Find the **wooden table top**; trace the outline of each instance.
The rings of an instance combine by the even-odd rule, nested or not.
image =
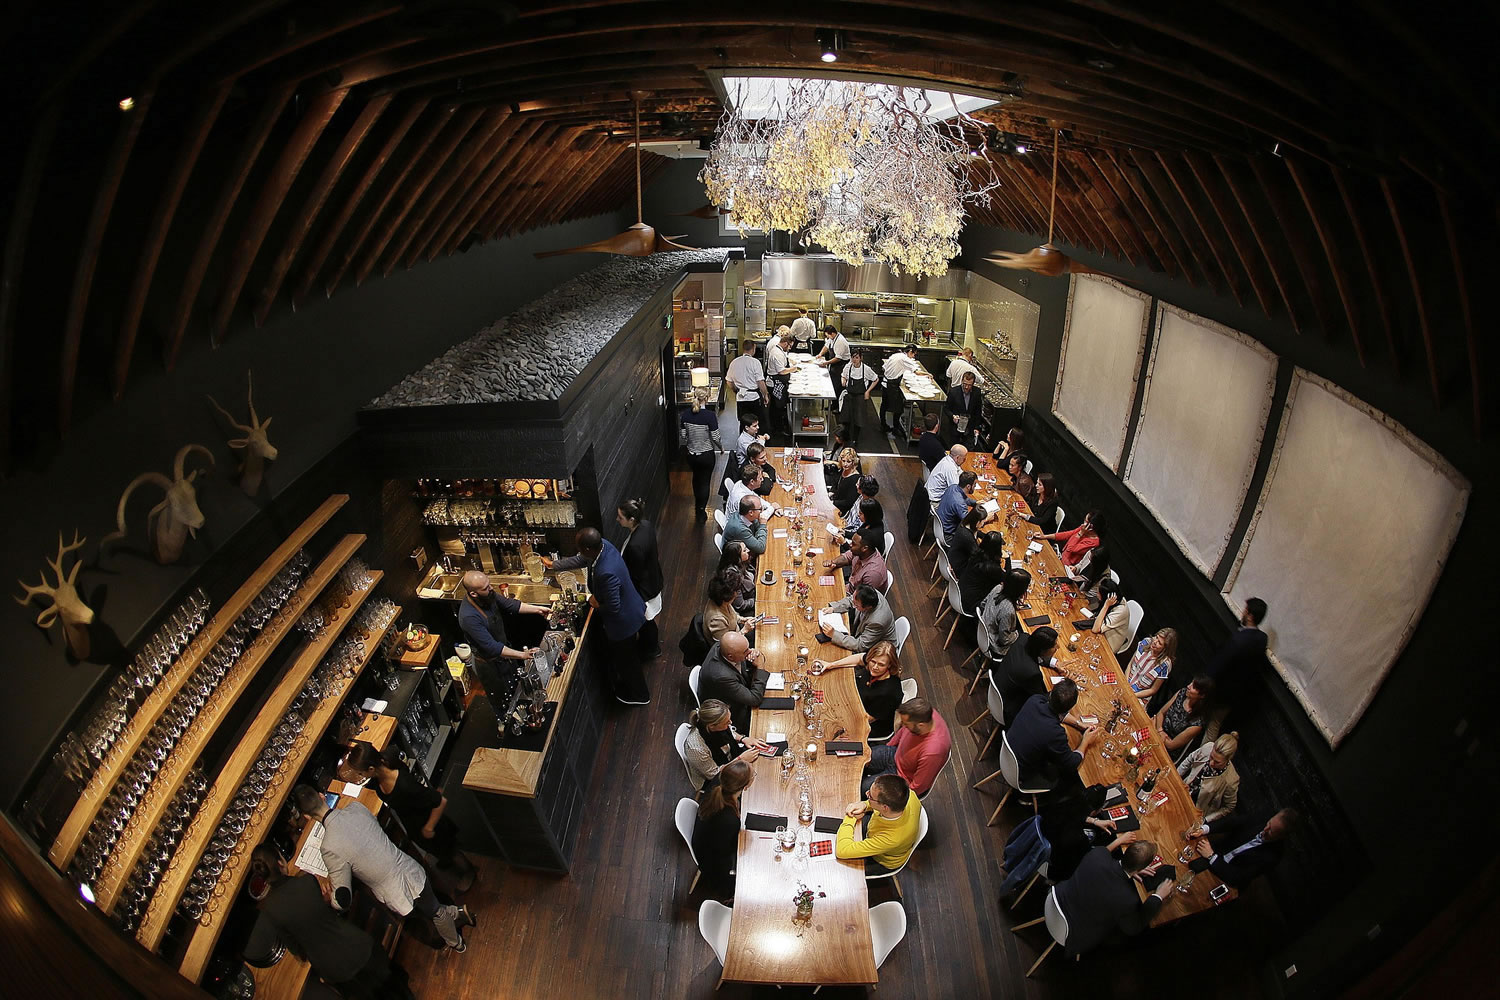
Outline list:
[[[1140,781],[1152,767],[1160,767],[1156,790],[1168,794],[1167,802],[1142,817],[1134,796],[1140,782],[1132,784],[1122,755],[1135,741],[1132,734],[1149,727],[1150,716],[1127,682],[1125,668],[1101,637],[1071,624],[1086,617],[1086,607],[1072,587],[1053,595],[1049,578],[1066,576],[1060,559],[1053,547],[1044,541],[1041,552],[1030,556],[1027,566],[1033,578],[1025,600],[1031,607],[1019,611],[1027,632],[1041,625],[1025,625],[1023,620],[1047,613],[1060,636],[1055,669],[1043,669],[1044,682],[1050,691],[1053,676],[1070,676],[1081,684],[1075,714],[1098,716],[1101,726],[1109,720],[1117,701],[1123,714],[1112,732],[1101,732],[1099,740],[1085,758],[1078,771],[1085,784],[1124,784],[1141,823],[1140,838],[1154,842],[1162,861],[1175,867],[1181,880],[1188,870],[1176,857],[1185,844],[1183,833],[1201,823],[1202,817],[1154,730],[1147,740],[1152,746],[1141,756]],[[1187,892],[1173,892],[1152,923],[1155,927],[1215,907],[1208,893],[1221,882],[1211,872],[1197,874]],[[984,530],[1001,532],[1006,539],[1006,557],[1021,557],[1029,540],[1041,534],[1043,529],[1025,522],[1010,526],[1004,517]],[[963,467],[994,479],[996,487],[1009,485],[1010,479],[991,456],[970,452]],[[977,499],[999,498],[1002,512],[1011,507],[1028,516],[1031,509],[1013,492],[996,490],[981,480],[975,493]],[[1102,756],[1107,741],[1115,743],[1119,754],[1109,760]],[[1070,742],[1077,746],[1080,735],[1069,729]],[[1104,683],[1108,674],[1113,674],[1113,683]]]
[[[723,978],[732,981],[784,984],[863,984],[877,981],[870,930],[868,897],[862,861],[839,861],[831,855],[800,860],[777,849],[773,834],[744,829],[741,834],[735,900]],[[750,734],[763,739],[770,733],[787,734],[789,747],[804,751],[810,742],[817,744],[817,756],[809,768],[808,785],[816,815],[841,818],[848,804],[859,798],[860,777],[869,750],[854,758],[825,755],[822,744],[843,727],[843,739],[864,743],[869,729],[852,670],[839,670],[815,680],[825,697],[820,709],[824,737],[814,740],[800,710],[754,710]],[[756,610],[781,617],[781,623],[758,628],[756,646],[763,656],[762,668],[775,672],[792,672],[800,646],[809,648],[809,662],[827,648],[816,643],[817,621],[808,622],[787,599],[779,577],[776,586],[760,588]],[[787,817],[789,828],[804,829],[798,820],[799,783],[781,776],[781,758],[759,758],[755,764],[756,778],[743,796],[744,811]],[[821,463],[786,463],[777,456],[784,477],[789,467],[796,481],[814,484],[813,499],[820,509],[819,533],[832,512],[823,483]],[[818,584],[821,566],[813,579],[811,599],[817,609],[844,594],[840,576],[835,586]],[[773,539],[761,561],[762,570],[790,564],[784,539]],[[808,921],[798,922],[793,897],[803,885],[815,894],[813,913]],[[806,827],[812,841],[835,840],[835,835],[818,833]],[[771,501],[786,504],[788,494],[778,487]],[[783,632],[788,621],[794,626],[790,640]],[[824,548],[836,553],[835,543]]]

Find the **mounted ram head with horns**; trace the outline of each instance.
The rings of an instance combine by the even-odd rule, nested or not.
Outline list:
[[[253,403],[253,373],[247,373],[247,397],[250,425],[241,424],[211,396],[206,397],[235,430],[243,431],[244,437],[232,439],[227,442],[232,449],[243,450],[238,474],[240,487],[248,495],[253,497],[260,491],[266,463],[277,459],[278,451],[268,440],[268,428],[273,418],[268,418],[263,422],[259,422]]]
[[[78,659],[86,658],[90,650],[89,627],[94,619],[94,611],[85,605],[74,584],[83,562],[79,557],[65,576],[61,565],[66,554],[82,547],[86,539],[79,536],[76,530],[74,542],[64,546],[61,531],[58,538],[58,553],[55,559],[47,560],[57,578],[56,585],[48,585],[44,570],[39,586],[32,586],[18,580],[25,593],[23,597],[13,598],[23,606],[29,605],[34,598],[41,596],[50,597],[53,603],[39,612],[35,623],[45,630],[55,623],[61,622],[67,647],[70,653]]]
[[[203,526],[205,518],[198,506],[193,483],[202,469],[185,475],[185,463],[190,452],[201,452],[212,466],[215,458],[205,446],[189,444],[183,446],[176,455],[172,480],[159,473],[147,472],[138,475],[126,488],[117,506],[117,530],[101,540],[101,549],[126,535],[126,508],[128,500],[137,487],[145,483],[161,486],[165,494],[164,499],[151,510],[148,516],[147,529],[151,541],[152,555],[163,566],[179,560],[188,536],[195,536],[197,529]]]

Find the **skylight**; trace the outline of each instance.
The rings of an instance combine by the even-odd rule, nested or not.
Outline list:
[[[773,109],[783,106],[791,89],[803,81],[794,77],[726,76],[722,78],[726,104],[749,120],[764,119],[775,113]],[[898,87],[888,83],[869,82],[862,84],[869,92],[903,90],[908,100],[915,106],[929,108],[931,117],[936,120],[946,120],[960,113],[969,114],[1000,103],[992,99],[953,92],[912,87]],[[849,80],[856,85],[860,81]]]

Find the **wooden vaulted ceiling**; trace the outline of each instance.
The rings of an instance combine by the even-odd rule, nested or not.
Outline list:
[[[635,179],[629,142],[632,95],[642,94],[644,138],[692,140],[710,135],[721,111],[707,74],[715,69],[822,67],[813,35],[821,27],[844,31],[840,70],[893,74],[1009,95],[982,117],[1032,145],[1030,154],[995,158],[1004,183],[979,221],[1044,235],[1052,128],[1061,129],[1057,240],[1203,285],[1323,337],[1423,388],[1440,407],[1463,406],[1481,430],[1484,336],[1494,321],[1482,275],[1497,263],[1496,154],[1500,118],[1487,66],[1495,16],[1487,9],[1411,12],[1389,0],[1336,4],[947,0],[773,1],[742,5],[598,0],[431,0],[358,2],[133,0],[105,10],[78,0],[15,11],[0,28],[9,82],[0,302],[0,442],[22,406],[66,431],[80,397],[117,398],[146,364],[173,365],[188,342],[218,342],[244,316],[261,325],[271,311],[498,237],[627,205]],[[666,161],[647,156],[647,178]]]

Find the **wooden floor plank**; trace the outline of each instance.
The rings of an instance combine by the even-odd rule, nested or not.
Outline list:
[[[681,467],[672,469],[669,504],[656,518],[664,566],[669,568],[660,627],[666,656],[648,668],[653,700],[648,707],[615,710],[606,725],[571,875],[562,877],[508,868],[496,860],[478,859],[482,877],[465,898],[480,917],[464,955],[440,953],[408,937],[399,955],[418,997],[492,997],[579,1000],[598,997],[745,998],[791,1000],[812,991],[727,984],[715,994],[720,968],[696,927],[701,894],[687,895],[694,869],[672,820],[674,802],[691,793],[671,737],[692,706],[676,644],[702,603],[705,577],[715,560],[714,523],[694,520],[689,472]],[[996,799],[968,787],[994,767],[994,751],[984,763],[976,760],[985,728],[969,733],[960,727],[984,710],[983,699],[965,694],[973,669],[957,667],[973,648],[971,635],[941,649],[947,630],[932,625],[938,601],[924,597],[931,565],[904,538],[904,511],[919,469],[914,459],[867,459],[896,541],[888,561],[895,578],[891,596],[896,613],[910,616],[914,627],[901,663],[955,730],[954,757],[924,804],[932,819],[931,833],[901,879],[909,931],[881,969],[877,997],[961,997],[1052,998],[1105,989],[1110,996],[1184,996],[1255,997],[1264,995],[1257,972],[1279,937],[1280,918],[1267,894],[1252,891],[1230,907],[1192,918],[1073,964],[1055,951],[1029,981],[1024,974],[1049,941],[1041,926],[1013,935],[1010,926],[1039,915],[1042,893],[1034,889],[1016,914],[999,907],[997,897],[1005,837],[1025,808],[1008,806],[996,828],[985,826]],[[819,1000],[866,996],[864,990],[828,988]],[[889,887],[872,889],[871,904],[895,897]],[[1212,971],[1186,956],[1212,954]]]

